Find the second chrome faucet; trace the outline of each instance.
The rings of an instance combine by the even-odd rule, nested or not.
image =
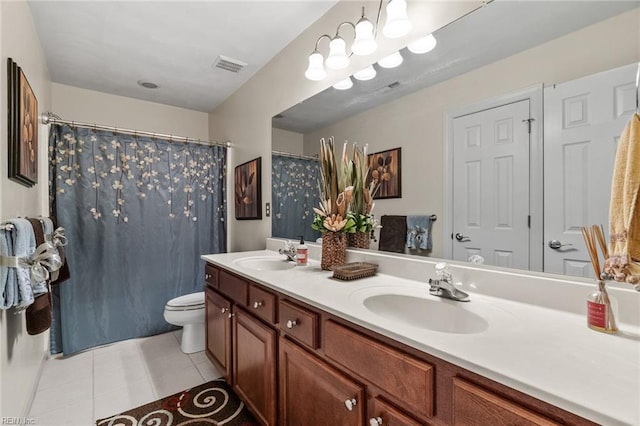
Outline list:
[[[457,301],[466,302],[470,301],[469,294],[455,287],[451,273],[448,268],[448,265],[444,262],[440,262],[435,265],[437,279],[429,279],[430,288],[429,293],[435,296],[442,297]]]

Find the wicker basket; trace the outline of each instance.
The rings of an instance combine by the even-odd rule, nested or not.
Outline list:
[[[370,245],[370,237],[369,233],[365,232],[356,232],[348,234],[348,247],[358,248],[365,249],[369,249]]]
[[[332,266],[341,265],[345,264],[346,262],[347,237],[345,233],[341,232],[333,232],[329,231],[324,233],[322,236],[322,244],[321,267],[324,270],[330,270]]]

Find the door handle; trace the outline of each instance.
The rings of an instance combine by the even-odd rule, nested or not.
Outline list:
[[[472,240],[467,236],[464,236],[464,235],[460,233],[456,233],[455,235],[455,239],[460,242],[467,242]]]
[[[557,250],[563,247],[568,246],[572,246],[572,244],[563,244],[558,240],[551,240],[548,242],[548,246],[552,249]]]

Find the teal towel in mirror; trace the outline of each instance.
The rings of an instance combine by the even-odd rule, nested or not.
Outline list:
[[[431,215],[411,215],[407,217],[407,223],[406,246],[410,249],[432,250],[432,239],[431,235],[432,223]]]

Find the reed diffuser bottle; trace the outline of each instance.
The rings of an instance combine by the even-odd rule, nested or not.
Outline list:
[[[602,225],[599,226],[593,225],[590,228],[582,227],[582,232],[592,264],[595,276],[597,277],[597,288],[595,292],[589,295],[587,302],[587,323],[589,328],[597,331],[609,333],[616,333],[618,329],[616,324],[617,310],[617,301],[610,297],[607,291],[605,280],[613,278],[601,272],[600,264],[598,254],[598,244],[602,251],[605,261],[608,259],[609,255]]]
[[[617,317],[617,301],[609,295],[606,289],[606,284],[604,280],[597,280],[597,290],[588,296],[587,303],[587,317],[588,327],[597,331],[609,333],[616,333],[618,329],[615,318]]]

